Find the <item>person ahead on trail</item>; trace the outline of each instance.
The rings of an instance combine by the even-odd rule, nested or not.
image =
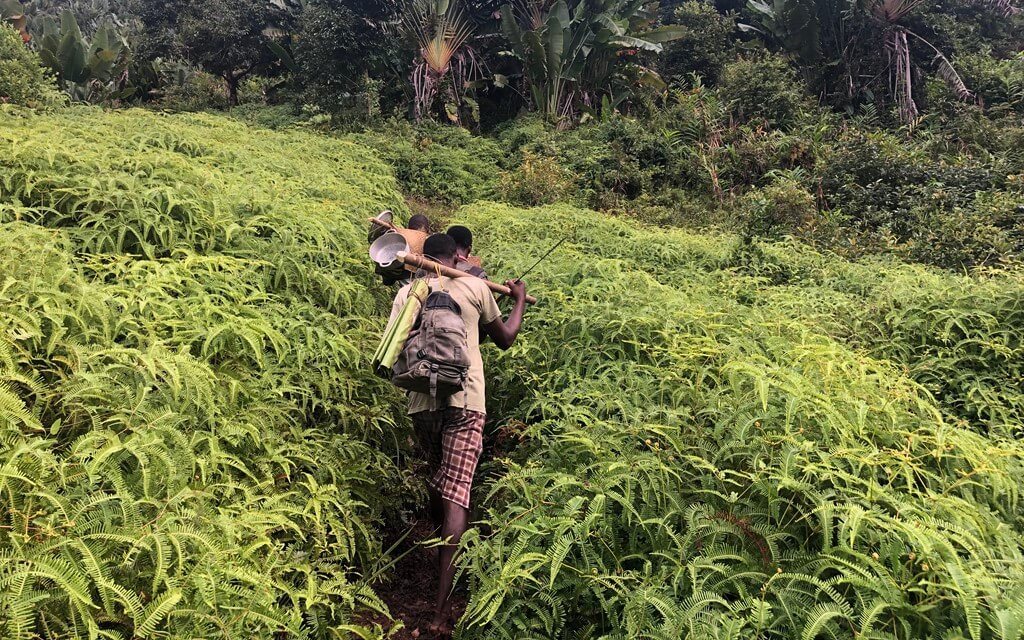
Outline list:
[[[467,529],[472,482],[483,445],[483,428],[486,415],[484,370],[479,347],[481,331],[501,349],[509,349],[520,331],[526,302],[525,284],[520,281],[507,281],[514,304],[507,320],[503,320],[496,301],[484,281],[477,278],[451,278],[433,275],[427,277],[430,290],[446,290],[459,307],[466,326],[469,368],[463,390],[443,399],[433,399],[427,393],[408,392],[408,410],[421,448],[428,458],[431,476],[428,481],[432,515],[441,528],[441,538],[447,542],[439,551],[439,577],[435,614],[430,626],[432,631],[448,633],[452,605],[449,600],[455,569],[453,562],[456,546]],[[424,243],[424,254],[442,265],[455,268],[457,259],[455,242],[448,234],[433,234]],[[391,319],[400,314],[412,288],[411,284],[400,289],[394,301]]]
[[[449,228],[446,233],[455,241],[456,247],[456,268],[462,271],[466,272],[483,279],[487,279],[487,274],[480,264],[479,259],[471,255],[473,240],[472,232],[465,226],[456,225]]]
[[[431,232],[429,219],[425,215],[417,214],[410,217],[407,228],[409,229],[421,231],[428,234]]]

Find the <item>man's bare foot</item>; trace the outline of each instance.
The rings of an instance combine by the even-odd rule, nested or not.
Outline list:
[[[450,638],[453,632],[453,628],[450,619],[451,614],[450,610],[436,612],[428,626],[428,630],[433,634],[440,638]]]
[[[453,629],[451,625],[446,621],[440,624],[430,623],[427,627],[428,631],[434,638],[443,639],[448,639],[452,637]]]

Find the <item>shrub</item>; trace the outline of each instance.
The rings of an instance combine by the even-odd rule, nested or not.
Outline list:
[[[718,89],[724,101],[729,104],[733,114],[741,122],[762,121],[774,127],[785,129],[794,124],[801,109],[805,107],[805,93],[803,84],[798,78],[796,72],[785,59],[777,56],[765,55],[761,57],[747,57],[734,61],[725,67]]]
[[[300,114],[294,105],[288,104],[273,105],[251,104],[242,104],[231,109],[227,114],[231,117],[245,122],[250,125],[277,130],[298,126],[304,122]]]
[[[711,2],[699,0],[689,0],[676,8],[666,22],[683,28],[683,35],[665,46],[665,50],[659,61],[661,74],[665,79],[680,82],[688,82],[691,75],[698,75],[708,84],[716,84],[724,67],[734,54],[731,44],[731,38],[736,29],[736,19],[731,15],[722,15]]]
[[[1007,59],[997,59],[985,53],[975,53],[957,57],[957,66],[966,83],[985,107],[998,113],[1009,111],[1024,114],[1024,54],[1019,54],[1015,57]]]
[[[166,85],[163,90],[163,96],[159,104],[161,108],[178,112],[192,112],[208,110],[223,110],[229,106],[228,88],[223,79],[204,71],[195,70],[189,73],[182,83],[174,83]]]
[[[569,131],[558,131],[529,120],[521,127],[509,127],[502,131],[499,139],[506,144],[510,154],[529,152],[535,156],[552,158],[559,165],[576,178],[581,191],[579,200],[601,209],[621,207],[624,202],[632,200],[661,186],[677,168],[675,162],[683,155],[661,132],[638,120],[617,116],[604,121],[584,125]]]
[[[575,181],[572,175],[561,166],[558,160],[547,157],[538,156],[529,151],[524,151],[521,165],[513,170],[502,173],[498,188],[498,192],[505,201],[528,206],[535,206],[560,202],[571,202],[575,192]]]
[[[1004,196],[1012,166],[994,166],[967,156],[931,155],[927,146],[935,143],[923,132],[924,142],[903,140],[888,133],[851,130],[845,132],[821,164],[821,185],[826,207],[840,207],[848,225],[876,245],[878,237],[893,250],[912,258],[943,266],[958,268],[998,262],[1020,253],[1018,214],[1011,197]]]
[[[25,46],[18,31],[0,19],[0,103],[11,103],[34,108],[43,108],[58,105],[65,101],[57,88],[55,81],[44,68],[37,55]]]
[[[911,215],[918,232],[907,244],[905,254],[910,259],[957,270],[982,265],[993,265],[1024,256],[1024,209],[1020,197],[1003,192],[978,192],[971,203],[963,207],[955,207],[948,211],[926,204],[912,210]]]
[[[349,135],[349,138],[371,147],[389,162],[404,192],[409,195],[449,204],[462,204],[492,196],[500,173],[501,152],[497,144],[490,140],[474,136],[462,128],[431,123],[414,126],[404,123],[392,122],[387,128]]]
[[[644,224],[665,227],[681,227],[696,230],[710,231],[715,229],[734,230],[740,227],[731,208],[711,199],[699,197],[688,191],[680,189],[668,189],[656,194],[644,195],[636,199],[622,203],[619,207],[607,209],[606,213],[635,220]]]
[[[749,236],[777,237],[784,235],[798,235],[811,233],[818,220],[818,212],[814,196],[793,178],[781,177],[765,187],[752,190],[744,196],[741,207],[744,212],[745,232]]]
[[[516,153],[535,142],[552,136],[556,128],[541,116],[528,114],[502,124],[494,132],[494,136],[503,149],[510,153]]]

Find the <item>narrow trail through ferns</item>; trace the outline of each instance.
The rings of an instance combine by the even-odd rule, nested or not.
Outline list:
[[[569,207],[526,210],[478,202],[454,214],[473,229],[490,273],[517,274],[566,233],[571,238],[529,278],[540,300],[511,352],[488,351],[491,426],[502,444],[483,469],[477,491],[483,525],[468,536],[463,566],[471,597],[457,634],[463,638],[954,638],[1020,640],[1024,634],[1024,389],[1024,276],[1019,271],[960,276],[891,261],[847,262],[794,243],[761,243],[645,227]],[[370,373],[366,361],[385,318],[389,296],[365,262],[365,218],[385,207],[405,211],[388,167],[356,144],[297,132],[264,132],[218,117],[72,109],[46,116],[0,107],[0,542],[0,638],[381,637],[385,631],[365,621],[386,613],[373,585],[388,560],[380,542],[421,495],[405,457],[408,431],[400,395]]]

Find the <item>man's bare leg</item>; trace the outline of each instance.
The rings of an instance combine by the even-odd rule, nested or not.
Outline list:
[[[434,528],[439,531],[443,524],[444,520],[444,501],[439,492],[431,486],[428,485],[429,507],[429,515]]]
[[[440,537],[444,519],[444,501],[441,497],[439,492],[431,486],[428,486],[429,504],[428,508],[432,526],[432,530],[428,538]],[[430,562],[436,566],[439,564],[439,546],[428,546],[426,549]]]
[[[446,629],[451,611],[450,595],[452,591],[455,569],[454,561],[458,543],[467,529],[468,523],[468,509],[444,499],[444,521],[441,538],[446,542],[440,549],[439,558],[439,579],[435,613],[431,626],[435,630]]]

